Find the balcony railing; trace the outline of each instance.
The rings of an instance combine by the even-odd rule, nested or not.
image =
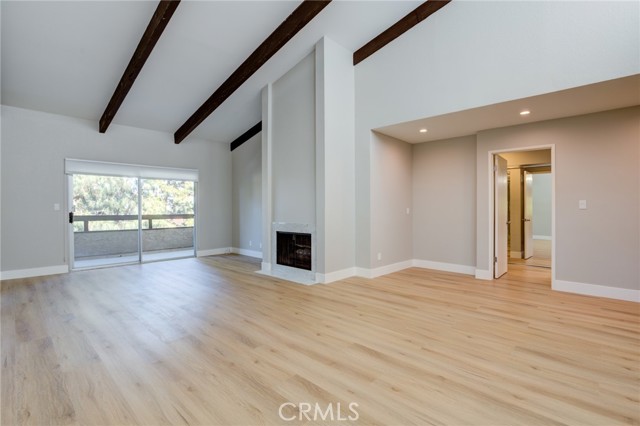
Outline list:
[[[90,222],[108,221],[138,221],[138,215],[78,215],[73,218],[74,223],[83,222],[83,231],[75,231],[78,232],[97,232],[95,231],[91,231],[89,225]],[[146,215],[142,214],[142,221],[148,221],[148,227],[144,229],[153,229],[153,220],[182,219],[194,219],[194,214],[179,214],[157,215]]]
[[[102,221],[138,221],[138,215],[96,215],[92,216],[80,215],[74,217],[74,223],[83,222],[82,231],[74,231],[74,253],[76,259],[110,256],[118,256],[124,254],[138,253],[138,229],[108,230],[91,230],[90,223]],[[194,226],[178,226],[153,228],[153,220],[194,219],[194,214],[169,214],[167,215],[142,215],[142,221],[148,221],[148,226],[142,229],[142,248],[144,252],[155,252],[187,249],[194,246]]]

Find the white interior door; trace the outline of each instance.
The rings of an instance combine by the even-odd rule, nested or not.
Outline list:
[[[508,256],[508,193],[507,170],[507,160],[498,155],[494,155],[494,196],[495,204],[494,208],[495,212],[494,226],[495,230],[494,245],[494,278],[498,278],[507,272]]]
[[[523,197],[523,224],[524,250],[524,259],[530,259],[533,255],[533,195],[533,175],[525,170],[524,174]]]

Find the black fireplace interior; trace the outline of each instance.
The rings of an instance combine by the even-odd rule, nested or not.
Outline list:
[[[277,232],[277,264],[308,270],[312,270],[311,251],[311,234],[284,232]]]

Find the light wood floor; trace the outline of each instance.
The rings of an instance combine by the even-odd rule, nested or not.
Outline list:
[[[470,277],[413,268],[373,280],[354,278],[336,284],[305,287],[252,273],[260,264],[249,258],[231,255],[77,272],[65,275],[2,282],[1,296],[2,424],[154,425],[167,424],[323,424],[328,422],[282,421],[277,410],[285,402],[321,404],[358,403],[358,424],[539,425],[607,425],[640,423],[640,313],[638,304],[549,291],[548,271],[511,264],[508,275],[497,281],[477,281]]]
[[[530,266],[542,267],[547,268],[551,268],[551,262],[552,242],[548,240],[533,239],[533,253],[532,257],[528,259],[514,258],[509,257],[508,262],[510,264],[522,264]]]

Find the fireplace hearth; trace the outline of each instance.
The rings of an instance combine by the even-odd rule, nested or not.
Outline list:
[[[277,231],[276,236],[277,241],[276,244],[277,251],[276,256],[277,264],[290,267],[312,271],[312,235],[308,233],[285,232]]]

